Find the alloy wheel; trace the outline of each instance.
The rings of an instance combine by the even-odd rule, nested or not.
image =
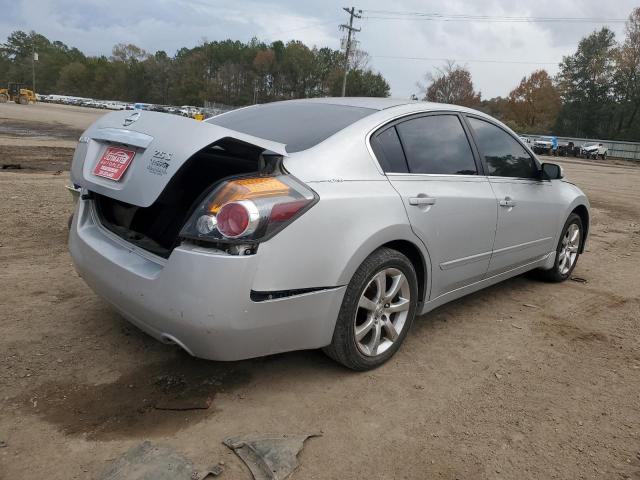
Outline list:
[[[576,223],[572,223],[567,229],[562,241],[559,253],[558,268],[561,275],[567,275],[573,266],[577,258],[578,254],[580,239],[580,228]]]
[[[406,277],[398,268],[386,268],[373,276],[362,293],[358,303],[354,320],[354,331],[357,348],[364,355],[370,357],[380,355],[390,348],[399,337],[406,323],[410,307],[410,287]]]

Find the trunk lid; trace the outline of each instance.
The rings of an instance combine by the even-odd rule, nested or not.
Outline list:
[[[119,111],[106,114],[86,130],[81,138],[73,158],[71,170],[71,179],[74,184],[108,197],[140,207],[148,207],[156,201],[174,175],[189,158],[201,150],[216,142],[227,139],[233,139],[254,147],[283,156],[287,155],[284,144],[251,136],[215,125],[165,113],[142,111]],[[93,174],[96,166],[108,148],[113,146],[122,147],[136,153],[119,182]]]

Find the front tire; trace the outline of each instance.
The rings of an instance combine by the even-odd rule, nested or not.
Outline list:
[[[568,218],[564,226],[558,243],[554,265],[551,269],[541,271],[541,276],[543,280],[554,282],[561,282],[567,280],[570,276],[577,263],[580,252],[580,248],[584,232],[581,218],[573,212]]]
[[[417,276],[413,265],[406,256],[395,250],[387,248],[380,248],[367,257],[353,276],[347,287],[334,331],[332,343],[323,349],[325,353],[338,362],[353,370],[362,371],[378,367],[394,355],[404,340],[415,316],[418,300]]]

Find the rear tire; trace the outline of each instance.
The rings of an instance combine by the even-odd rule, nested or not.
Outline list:
[[[0,94],[0,103],[7,103],[8,101],[8,96],[4,94]]]
[[[334,331],[332,343],[323,349],[326,354],[338,362],[353,370],[362,371],[378,367],[394,355],[404,340],[416,314],[418,298],[417,277],[413,265],[406,256],[395,250],[387,248],[380,248],[367,257],[355,273],[347,287]]]
[[[563,228],[556,250],[556,256],[553,268],[546,270],[539,270],[539,277],[543,280],[550,282],[563,282],[569,278],[578,261],[580,248],[583,239],[584,231],[581,218],[573,212],[568,218]]]

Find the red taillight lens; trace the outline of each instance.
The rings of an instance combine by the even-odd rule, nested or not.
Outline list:
[[[221,208],[217,216],[217,226],[219,231],[226,237],[234,238],[243,235],[249,224],[249,213],[245,207],[238,203],[228,203]]]
[[[236,238],[253,233],[259,224],[260,220],[259,212],[257,207],[252,201],[246,200],[235,202],[231,202],[226,204],[221,207],[217,216],[217,227],[219,231],[224,237],[231,238]]]
[[[274,222],[280,222],[287,221],[297,213],[303,208],[308,205],[309,202],[305,199],[286,203],[282,203],[274,205],[271,211],[270,220]]]
[[[289,175],[278,175],[274,176],[236,178],[223,182],[209,194],[195,211],[181,231],[180,237],[206,241],[233,240],[247,242],[255,242],[268,239],[291,222],[317,201],[317,195],[304,184]]]

